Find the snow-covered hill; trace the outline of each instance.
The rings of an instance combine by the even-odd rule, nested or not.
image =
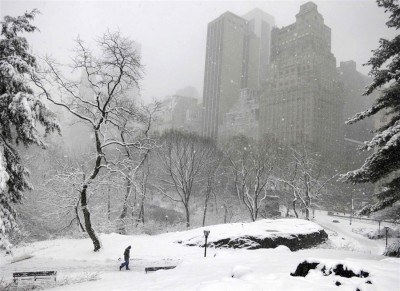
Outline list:
[[[55,287],[54,290],[194,290],[350,290],[396,290],[400,285],[400,260],[367,253],[325,248],[334,244],[328,244],[319,248],[291,252],[287,247],[251,250],[241,249],[209,249],[205,258],[203,248],[183,246],[176,241],[201,240],[203,229],[196,229],[185,232],[176,232],[153,236],[142,235],[126,236],[115,234],[100,235],[103,247],[99,253],[92,252],[92,245],[88,239],[62,239],[39,242],[14,249],[14,257],[30,254],[33,258],[11,263],[11,258],[1,257],[0,271],[5,280],[10,280],[14,271],[56,270],[60,279],[85,273],[99,273],[99,280]],[[361,278],[340,278],[341,286],[334,285],[338,279],[336,275],[324,276],[320,273],[312,271],[305,277],[293,277],[289,274],[295,271],[298,264],[307,259],[332,265],[336,262],[340,262],[347,266],[357,268],[362,266],[364,271],[369,272],[371,284],[365,284],[366,280]],[[210,227],[210,240],[222,233],[235,238],[247,225],[236,224]],[[119,258],[128,245],[132,245],[131,258],[131,271],[119,271]],[[320,229],[318,225],[306,223],[303,227],[296,225],[290,219],[281,221],[286,229],[305,233],[313,229]],[[144,273],[144,267],[169,266],[176,265],[175,269]],[[255,223],[248,227],[254,233],[269,233],[262,223]],[[270,230],[278,230],[271,223]]]

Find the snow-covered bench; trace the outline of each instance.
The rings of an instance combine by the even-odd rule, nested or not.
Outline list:
[[[172,269],[176,267],[177,266],[165,266],[161,267],[146,267],[145,269],[145,273],[152,271],[156,271],[162,269]]]
[[[56,276],[57,272],[55,271],[38,271],[36,272],[19,272],[13,273],[13,278],[15,283],[16,283],[18,279],[31,279],[33,276],[34,281],[36,281],[38,279],[50,279],[54,278],[55,282],[56,280]]]

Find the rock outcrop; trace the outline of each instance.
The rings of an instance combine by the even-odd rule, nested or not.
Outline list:
[[[265,248],[275,248],[281,245],[287,246],[291,251],[296,251],[302,249],[306,249],[320,244],[327,240],[328,236],[324,230],[320,230],[320,231],[312,233],[306,234],[294,234],[282,236],[274,236],[262,238],[250,236],[245,236],[233,239],[227,238],[215,241],[208,243],[208,247],[223,248],[233,248],[238,249],[243,248],[252,250],[256,249]],[[204,247],[204,244],[192,244],[188,243],[185,245],[192,246],[197,246]]]

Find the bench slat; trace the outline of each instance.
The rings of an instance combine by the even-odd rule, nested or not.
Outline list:
[[[27,280],[30,278],[28,277],[33,277],[34,281],[35,281],[38,279],[47,279],[54,278],[55,282],[56,280],[56,276],[57,272],[55,271],[40,271],[36,272],[17,272],[13,273],[13,278],[15,283],[17,283],[19,279],[20,280]]]
[[[22,277],[39,276],[52,276],[57,274],[57,272],[55,271],[40,271],[36,272],[17,272],[13,273],[13,277]]]
[[[172,269],[176,267],[177,266],[165,266],[161,267],[146,267],[145,270],[146,273],[150,271],[156,271],[162,269]]]

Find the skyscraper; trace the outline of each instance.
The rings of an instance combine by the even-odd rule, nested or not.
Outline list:
[[[300,11],[296,16],[296,22],[280,29],[276,28],[272,29],[271,52],[271,60],[267,72],[267,77],[264,90],[260,98],[260,136],[267,134],[272,135],[281,142],[288,145],[301,144],[312,145],[315,149],[324,154],[340,153],[343,141],[343,125],[342,120],[343,96],[336,69],[336,60],[331,51],[331,29],[324,24],[324,19],[317,9],[317,5],[312,2],[309,2],[300,6]]]
[[[257,25],[262,25],[265,21],[261,16],[263,12],[259,10],[256,14],[259,16],[256,21],[255,17],[251,15],[247,15],[249,21],[230,12],[226,12],[219,17],[208,24],[205,67],[203,97],[202,135],[216,139],[218,136],[218,128],[222,123],[224,114],[236,103],[239,98],[241,89],[246,88],[258,91],[260,83],[260,64],[269,58],[265,54],[269,53],[267,28],[272,26],[273,22],[267,25],[263,24],[264,29],[257,29]],[[273,17],[264,13],[269,21],[273,21]],[[257,36],[256,31],[260,33],[263,32],[263,39]]]
[[[256,35],[260,39],[259,52],[259,56],[258,60],[259,64],[258,67],[259,87],[261,87],[262,83],[266,78],[266,72],[270,59],[271,35],[271,31],[273,26],[275,22],[274,17],[257,8],[243,15],[243,18],[247,20],[250,31]]]

